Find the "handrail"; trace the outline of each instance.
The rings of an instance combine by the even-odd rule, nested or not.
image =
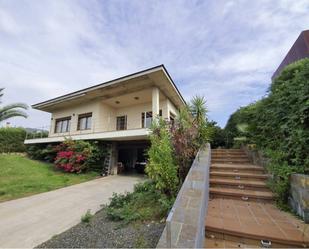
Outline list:
[[[177,196],[173,206],[168,215],[165,228],[157,245],[158,248],[178,248],[182,247],[193,248],[198,248],[203,247],[205,235],[205,226],[204,222],[208,206],[209,192],[209,171],[211,156],[211,149],[209,143],[205,147],[200,149]]]

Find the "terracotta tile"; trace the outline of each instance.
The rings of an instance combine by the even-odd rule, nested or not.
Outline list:
[[[265,218],[261,218],[257,217],[257,222],[261,225],[268,225],[275,226],[275,223],[270,219]]]
[[[244,240],[243,238],[243,243],[244,243],[246,248],[257,248],[261,247],[261,243],[260,240],[257,240],[245,238]]]
[[[237,206],[248,207],[248,203],[245,202],[241,200],[233,200],[234,207],[235,206]]]
[[[243,241],[244,240],[240,237],[227,234],[224,234],[224,240],[227,241],[234,241],[232,242],[242,243]]]
[[[244,246],[241,242],[229,241],[226,240],[225,243],[225,248],[243,248]]]
[[[270,226],[263,226],[264,231],[265,235],[271,238],[275,238],[284,239],[286,238],[285,234],[276,226],[272,226],[274,225]]]
[[[297,229],[292,229],[284,228],[286,229],[282,229],[285,235],[289,240],[296,241],[304,242],[309,244],[309,240],[307,236],[301,231]]]
[[[268,217],[267,213],[263,210],[261,209],[255,209],[251,210],[254,215],[254,216],[258,217],[262,217],[260,218],[264,217]]]
[[[240,223],[242,224],[246,224],[259,225],[256,220],[252,217],[241,217],[243,216],[239,217]]]
[[[221,215],[222,219],[231,218],[231,219],[237,217],[237,215],[233,212],[222,212]]]
[[[225,218],[224,220],[223,218],[223,229],[232,230],[236,230],[240,229],[240,221],[239,223],[238,219]]]
[[[258,225],[255,223],[248,224],[248,223],[246,224],[242,223],[241,226],[241,231],[246,234],[252,234],[258,236],[262,236],[264,235],[264,231],[263,227]]]
[[[221,218],[211,217],[212,216],[206,218],[206,226],[214,227],[222,229],[223,227],[223,223]]]
[[[297,229],[297,228],[293,223],[285,221],[279,221],[281,220],[277,221],[275,219],[275,222],[280,228],[285,229],[287,228],[292,229]]]
[[[205,233],[205,237],[207,238],[214,239],[222,239],[220,240],[224,239],[224,234],[222,233],[220,233],[208,231]]]
[[[225,245],[224,240],[214,239],[209,239],[207,238],[205,242],[205,247],[208,248],[225,248]]]

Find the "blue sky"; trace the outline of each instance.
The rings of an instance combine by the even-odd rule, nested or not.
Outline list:
[[[309,0],[290,0],[222,1],[218,0],[192,1],[163,1],[121,0],[103,1],[82,0],[23,1],[0,0],[0,87],[6,87],[3,104],[14,102],[35,103],[160,64],[165,65],[186,100],[197,94],[206,96],[210,117],[224,127],[229,116],[239,107],[255,101],[264,95],[270,83],[270,77],[302,30],[309,28]],[[28,119],[17,118],[9,120],[12,125],[34,127],[49,125],[50,115],[36,110],[30,110]]]

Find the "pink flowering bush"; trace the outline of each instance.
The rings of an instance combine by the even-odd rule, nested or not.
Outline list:
[[[96,151],[96,147],[95,147],[88,142],[80,141],[67,140],[55,147],[57,154],[54,163],[57,168],[61,169],[66,172],[75,173],[80,173],[88,169],[91,164],[91,162]]]

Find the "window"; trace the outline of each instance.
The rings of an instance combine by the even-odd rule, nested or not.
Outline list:
[[[149,128],[151,126],[152,120],[152,111],[148,111],[150,112],[143,112],[142,115],[142,128]],[[159,110],[159,116],[162,117],[162,110]],[[145,118],[146,116],[146,120]]]
[[[116,129],[119,130],[126,130],[127,128],[127,116],[119,116],[118,118],[117,116],[117,120]]]
[[[170,122],[173,126],[174,125],[175,119],[175,115],[174,114],[170,112]]]
[[[91,129],[92,121],[92,113],[85,113],[87,114],[82,114],[78,116],[78,125],[77,130],[87,130]]]
[[[66,117],[64,118],[56,119],[55,126],[55,133],[60,133],[69,132],[70,130],[70,125],[71,117]]]

